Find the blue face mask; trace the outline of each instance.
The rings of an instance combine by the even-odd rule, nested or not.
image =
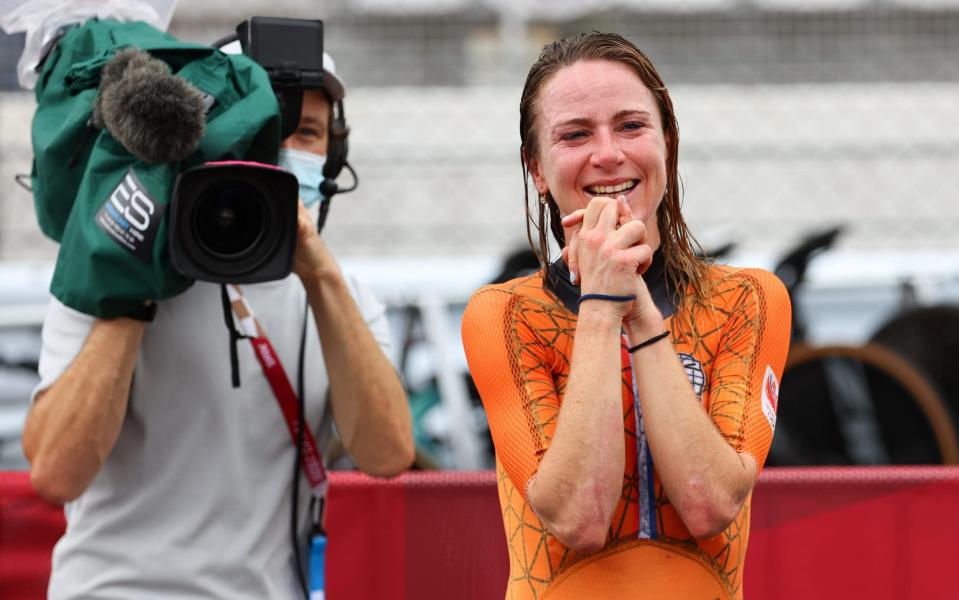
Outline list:
[[[278,158],[278,166],[287,170],[296,176],[299,184],[299,195],[307,209],[316,203],[326,200],[319,188],[323,178],[323,172],[326,156],[300,150],[280,148]]]

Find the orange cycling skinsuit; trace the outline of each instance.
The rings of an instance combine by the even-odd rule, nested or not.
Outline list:
[[[578,288],[569,283],[567,266],[560,260],[551,265],[545,281],[542,272],[483,288],[472,297],[463,318],[463,338],[470,370],[484,402],[496,451],[498,488],[510,560],[507,599],[655,598],[742,599],[744,557],[749,533],[750,498],[726,530],[711,539],[697,540],[690,535],[661,486],[645,435],[625,340],[621,351],[623,412],[626,458],[622,489],[603,549],[585,556],[567,548],[547,530],[526,501],[526,490],[552,440],[568,378],[577,319]],[[696,302],[694,294],[673,294],[666,276],[660,251],[643,278],[665,320],[674,346],[703,407],[723,437],[737,451],[750,452],[761,469],[771,443],[776,416],[778,386],[788,349],[791,309],[782,283],[767,271],[711,265],[707,270],[712,289],[708,303]]]

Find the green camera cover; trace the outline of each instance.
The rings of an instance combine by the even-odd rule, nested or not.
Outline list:
[[[247,160],[275,164],[280,141],[279,107],[266,72],[246,55],[227,55],[209,46],[182,42],[144,23],[92,19],[64,34],[45,61],[36,86],[37,107],[32,126],[33,161],[32,184],[38,224],[45,235],[61,243],[50,292],[68,307],[106,319],[132,314],[146,301],[171,297],[185,291],[193,282],[170,267],[167,214],[178,172],[212,160]],[[184,161],[149,164],[130,153],[106,128],[97,129],[92,120],[102,68],[121,50],[133,47],[147,52],[203,93],[208,104],[205,129],[197,150]]]

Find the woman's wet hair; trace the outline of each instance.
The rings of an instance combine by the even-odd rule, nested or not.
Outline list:
[[[692,286],[695,296],[703,301],[707,297],[705,270],[707,265],[697,256],[702,250],[689,231],[681,213],[681,182],[678,175],[679,130],[671,99],[665,84],[652,62],[641,50],[620,35],[593,31],[570,36],[545,45],[528,74],[520,102],[521,163],[523,170],[528,240],[545,267],[549,261],[548,229],[561,248],[566,244],[558,206],[550,193],[546,195],[545,204],[534,198],[537,216],[529,205],[528,161],[539,157],[537,133],[538,121],[537,106],[540,95],[546,83],[559,71],[581,61],[604,60],[622,64],[633,70],[652,94],[658,106],[666,143],[666,162],[667,184],[663,200],[657,211],[660,245],[666,264],[666,269],[675,290],[685,290]],[[534,227],[538,230],[538,243],[534,241],[532,231]]]

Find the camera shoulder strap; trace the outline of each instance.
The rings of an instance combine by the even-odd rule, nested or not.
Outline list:
[[[273,392],[295,447],[299,438],[298,402],[290,381],[270,341],[244,297],[240,288],[235,285],[226,285],[232,310],[238,321],[243,337],[250,339],[254,353]],[[303,433],[303,469],[312,489],[314,496],[321,497],[325,494],[328,482],[322,459],[310,427],[305,427]]]

